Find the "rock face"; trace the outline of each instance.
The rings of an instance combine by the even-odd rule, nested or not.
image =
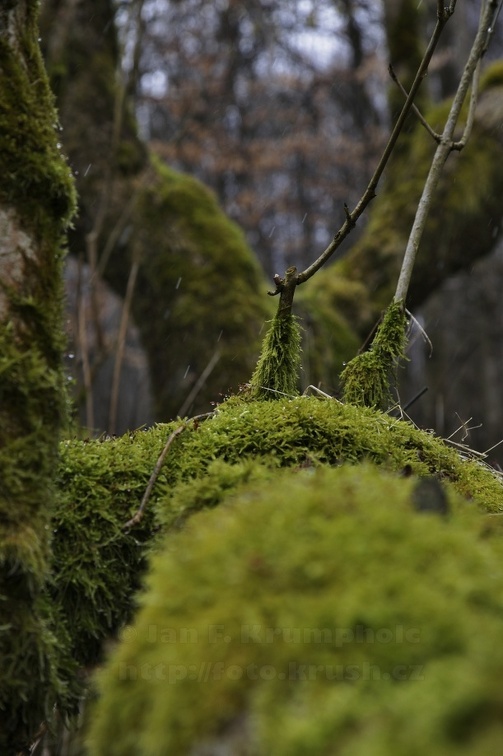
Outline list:
[[[401,393],[405,400],[417,394],[425,385],[429,388],[426,394],[408,410],[411,418],[421,426],[434,428],[437,433],[445,437],[452,436],[454,441],[467,444],[481,452],[489,451],[487,459],[493,465],[503,466],[503,444],[498,443],[502,440],[503,406],[501,399],[501,387],[503,380],[503,314],[500,295],[503,285],[503,246],[501,242],[491,255],[475,264],[469,272],[461,272],[451,278],[427,300],[416,314],[433,345],[427,343],[417,328],[413,330]]]
[[[72,380],[72,393],[80,424],[98,434],[105,432],[121,434],[153,422],[153,402],[147,357],[142,346],[138,330],[134,323],[128,322],[118,380],[117,395],[113,397],[114,376],[117,369],[118,344],[124,301],[102,281],[92,281],[89,266],[80,263],[73,257],[69,256],[65,263],[66,327],[68,339],[68,348],[64,358],[68,378]],[[85,382],[84,359],[91,365],[92,386],[86,387]],[[98,306],[97,321],[94,316],[91,287],[95,287],[94,297]],[[91,394],[92,418],[85,412],[89,409],[88,390]],[[112,429],[110,422],[113,413],[116,417]]]

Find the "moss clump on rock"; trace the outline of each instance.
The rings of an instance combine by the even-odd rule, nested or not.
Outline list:
[[[298,395],[298,385],[300,366],[300,346],[301,338],[299,325],[295,316],[291,313],[285,315],[277,313],[271,322],[270,327],[264,339],[260,357],[250,382],[250,392],[253,399],[274,400],[285,396],[290,397]]]
[[[168,540],[154,558],[138,615],[100,677],[101,696],[90,735],[90,754],[179,754],[215,752],[218,748],[245,754],[372,754],[478,754],[502,737],[503,696],[497,682],[503,670],[503,654],[498,651],[503,624],[503,541],[485,536],[485,517],[457,495],[450,494],[451,516],[444,518],[415,512],[411,502],[415,478],[403,479],[369,465],[346,466],[333,470],[283,471],[265,483],[245,487],[218,509],[194,516],[182,534]]]
[[[406,340],[407,320],[402,302],[393,302],[387,309],[368,350],[356,356],[344,369],[340,377],[342,383],[344,401],[363,406],[387,408],[391,398],[391,386],[394,372],[396,372],[398,362],[404,355]]]
[[[220,405],[212,416],[197,425],[189,423],[185,431],[178,436],[166,457],[154,487],[147,512],[155,512],[156,523],[170,527],[194,510],[221,501],[220,493],[213,495],[220,485],[227,491],[233,487],[233,480],[247,479],[250,468],[257,464],[274,471],[281,467],[328,466],[369,461],[397,473],[408,467],[417,476],[437,475],[484,512],[503,512],[503,485],[500,478],[480,462],[462,457],[458,452],[433,434],[381,411],[307,396],[271,402],[252,401],[235,397]],[[118,523],[129,519],[138,507],[155,464],[170,434],[179,425],[175,422],[114,439],[66,441],[62,444],[57,514],[62,524],[85,509],[86,517]],[[58,525],[55,544],[68,542]],[[187,487],[201,490],[197,496],[189,495]]]

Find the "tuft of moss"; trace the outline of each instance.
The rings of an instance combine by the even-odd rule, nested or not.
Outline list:
[[[487,536],[484,517],[451,491],[449,519],[416,512],[412,504],[413,478],[404,479],[369,464],[326,470],[282,471],[264,482],[244,486],[220,508],[195,515],[175,540],[171,536],[154,556],[138,615],[98,678],[101,697],[94,713],[89,739],[90,756],[181,754],[215,752],[317,756],[330,753],[398,756],[488,753],[501,742],[503,709],[501,633],[503,629],[503,540]]]
[[[340,377],[343,388],[343,397],[345,401],[361,406],[378,407],[388,406],[391,396],[390,386],[399,359],[403,358],[406,340],[407,319],[404,310],[403,302],[393,302],[387,309],[378,328],[374,339],[368,351],[362,353],[351,360],[342,372]]]
[[[264,339],[260,356],[250,382],[250,394],[255,399],[273,400],[286,396],[291,397],[298,394],[298,386],[300,367],[301,338],[299,325],[296,317],[291,313],[286,314],[278,312],[273,319]]]

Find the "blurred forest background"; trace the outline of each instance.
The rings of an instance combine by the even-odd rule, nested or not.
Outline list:
[[[80,198],[79,213],[70,236],[67,273],[69,351],[66,359],[81,423],[91,433],[113,433],[206,410],[224,394],[250,378],[265,324],[277,303],[266,295],[272,276],[293,264],[303,268],[320,254],[344,220],[344,202],[353,207],[366,186],[404,97],[387,74],[390,60],[405,88],[410,83],[435,20],[436,0],[253,0],[247,3],[234,0],[42,0],[41,41],[60,116],[62,144],[75,174]],[[442,191],[436,209],[438,233],[425,236],[425,267],[411,293],[410,308],[432,344],[413,325],[406,369],[402,370],[398,397],[402,407],[426,385],[429,390],[406,411],[416,423],[449,437],[484,452],[502,439],[503,331],[503,247],[499,241],[503,206],[503,163],[467,151],[470,181],[457,180],[454,168],[447,178],[457,192],[451,205]],[[304,386],[311,383],[334,395],[341,366],[360,347],[394,288],[396,267],[373,250],[372,222],[385,208],[387,226],[395,226],[403,252],[407,232],[400,208],[408,201],[412,215],[417,201],[407,182],[417,169],[407,152],[418,123],[411,118],[395,156],[396,170],[389,168],[387,203],[378,197],[340,252],[341,257],[308,284],[297,306],[304,326]],[[417,102],[425,110],[453,95],[476,29],[480,1],[458,2]],[[473,151],[484,134],[494,150],[503,150],[503,71],[481,95]],[[484,65],[502,54],[503,33],[497,28]],[[503,445],[488,454],[489,461],[503,464]],[[394,210],[392,188],[400,199]]]

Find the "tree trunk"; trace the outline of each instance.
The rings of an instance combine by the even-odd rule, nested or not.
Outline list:
[[[73,180],[61,152],[55,127],[57,119],[38,47],[37,0],[12,0],[0,6],[0,252],[0,562],[2,569],[0,577],[0,753],[14,753],[26,744],[57,699],[56,643],[41,613],[41,589],[44,583],[49,545],[52,484],[57,458],[58,434],[66,408],[61,359],[63,342],[61,327],[61,266],[63,233],[75,207]]]

